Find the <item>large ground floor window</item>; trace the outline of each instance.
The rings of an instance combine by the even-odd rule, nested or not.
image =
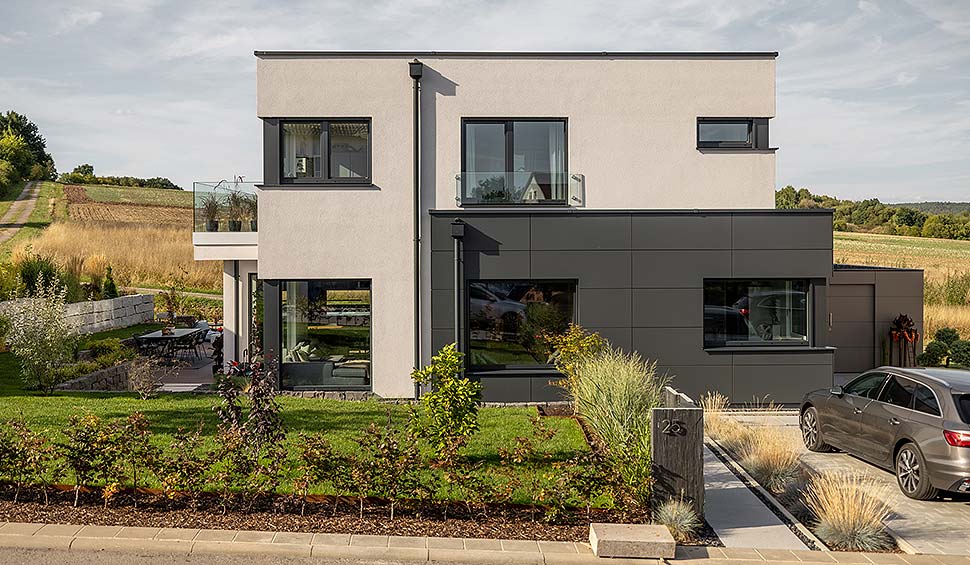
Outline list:
[[[809,345],[810,283],[806,280],[768,279],[764,280],[709,279],[704,281],[704,344],[705,348],[757,345]]]
[[[562,333],[574,319],[576,285],[574,281],[481,280],[468,282],[469,365],[473,368],[504,368],[520,366],[541,366],[550,364],[550,351],[539,337],[544,333]]]
[[[369,387],[371,382],[371,285],[369,280],[281,280],[280,312],[282,387],[298,390],[325,388]]]

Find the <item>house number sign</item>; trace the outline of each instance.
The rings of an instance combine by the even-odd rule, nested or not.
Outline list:
[[[661,422],[661,432],[666,435],[677,435],[681,436],[686,435],[686,426],[684,422],[679,420],[663,419]]]

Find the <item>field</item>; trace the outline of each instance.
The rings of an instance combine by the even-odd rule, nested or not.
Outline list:
[[[923,268],[927,279],[934,280],[945,278],[947,274],[970,272],[970,241],[842,232],[834,232],[834,259],[836,263],[845,263],[903,268]]]
[[[834,232],[834,259],[836,263],[846,263],[923,269],[928,286],[941,284],[950,279],[961,276],[970,276],[970,241],[951,240],[870,234]],[[956,328],[964,338],[970,338],[970,296],[967,304],[927,304],[924,308],[924,333],[931,337],[937,328],[947,326]]]
[[[102,256],[112,267],[118,285],[157,288],[164,287],[174,276],[184,270],[186,287],[204,291],[221,291],[222,269],[220,262],[198,262],[193,259],[192,236],[192,194],[181,191],[139,188],[63,185],[56,183],[44,183],[39,201],[30,225],[9,242],[6,255],[25,252],[28,246],[35,252],[52,255],[62,263],[76,257]]]

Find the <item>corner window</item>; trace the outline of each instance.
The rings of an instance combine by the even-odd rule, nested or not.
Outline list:
[[[704,348],[758,345],[809,345],[809,282],[805,280],[787,280],[773,279],[763,280],[709,279],[704,281]]]
[[[371,173],[370,119],[332,119],[328,120],[294,120],[281,122],[282,180],[289,182],[348,183],[356,184],[369,181]]]
[[[461,202],[473,204],[562,204],[566,202],[568,189],[566,154],[566,121],[562,119],[539,119],[493,120],[465,119],[463,123],[462,142]]]
[[[574,319],[576,283],[572,281],[491,280],[468,282],[469,363],[472,368],[500,368],[550,366],[550,352],[538,337],[544,333],[562,333]]]
[[[297,390],[309,390],[323,388],[369,388],[371,383],[371,286],[368,280],[292,280],[281,282],[281,339],[282,387]]]
[[[768,149],[768,131],[767,118],[697,118],[697,148],[741,148]]]

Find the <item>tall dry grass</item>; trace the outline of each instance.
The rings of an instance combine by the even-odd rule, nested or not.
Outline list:
[[[191,288],[221,290],[222,266],[219,261],[194,261],[191,229],[179,226],[93,223],[70,221],[54,222],[36,238],[24,243],[13,252],[15,256],[24,252],[28,244],[36,253],[53,255],[62,265],[80,262],[87,270],[100,271],[102,266],[111,265],[116,282],[123,286],[164,286],[182,269],[186,271],[185,284]]]
[[[934,305],[926,304],[924,308],[924,344],[928,342],[939,328],[951,327],[957,330],[963,339],[970,339],[970,305]]]
[[[824,473],[813,478],[805,493],[804,500],[806,505],[815,516],[817,523],[815,533],[833,549],[853,551],[884,551],[893,548],[893,542],[886,529],[884,522],[891,510],[884,501],[889,488],[868,478],[846,473]]]

